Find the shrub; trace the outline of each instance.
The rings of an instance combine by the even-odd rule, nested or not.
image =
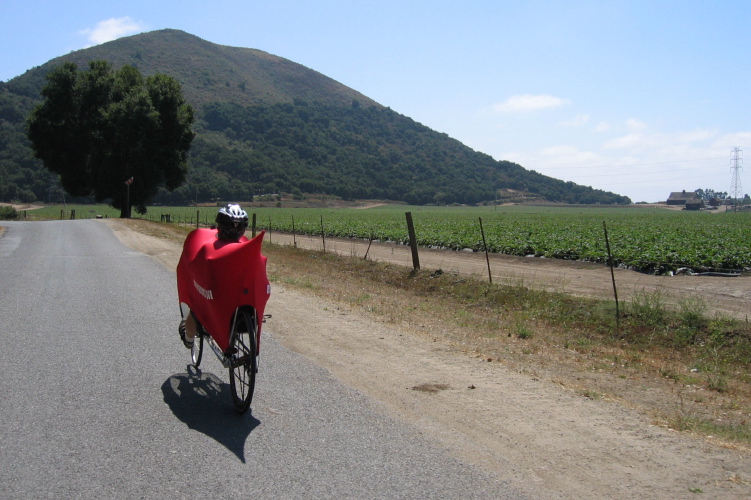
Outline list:
[[[19,215],[17,211],[14,207],[10,206],[0,206],[0,220],[8,220],[17,219]]]

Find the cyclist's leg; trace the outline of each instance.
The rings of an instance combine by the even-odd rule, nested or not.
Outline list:
[[[182,341],[186,348],[192,348],[196,334],[197,330],[197,323],[191,311],[180,323],[178,330]]]
[[[200,324],[197,324],[197,330],[196,335],[194,339],[191,351],[191,357],[192,363],[195,368],[199,368],[202,357],[203,346],[206,333]]]

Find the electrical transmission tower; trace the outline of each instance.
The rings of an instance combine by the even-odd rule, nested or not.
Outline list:
[[[736,146],[731,152],[731,167],[732,177],[730,191],[732,197],[734,201],[734,207],[737,212],[739,202],[739,198],[743,197],[740,175],[742,168],[742,150]]]

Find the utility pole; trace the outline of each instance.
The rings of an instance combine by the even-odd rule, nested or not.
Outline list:
[[[740,173],[742,169],[742,150],[736,146],[731,152],[731,168],[732,176],[730,192],[734,200],[734,209],[736,212],[738,208],[739,198],[743,196],[741,184]]]

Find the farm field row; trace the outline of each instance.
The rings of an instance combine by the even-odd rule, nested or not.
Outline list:
[[[260,229],[316,235],[323,233],[328,237],[358,238],[407,243],[408,237],[405,213],[412,212],[417,241],[420,246],[461,250],[483,251],[485,247],[480,226],[481,219],[488,251],[513,255],[607,262],[607,252],[603,224],[607,227],[612,256],[617,265],[645,271],[664,273],[686,267],[696,271],[737,271],[751,269],[751,213],[715,213],[667,210],[662,208],[550,207],[505,206],[497,207],[423,207],[399,205],[385,205],[367,209],[317,208],[245,207]],[[197,214],[202,225],[212,223],[217,208],[173,207],[152,207],[144,218],[161,221],[168,214],[172,222],[195,224]],[[81,206],[76,208],[78,218],[95,213],[114,218],[120,214],[108,207]],[[44,209],[52,219],[61,212],[58,207]]]

